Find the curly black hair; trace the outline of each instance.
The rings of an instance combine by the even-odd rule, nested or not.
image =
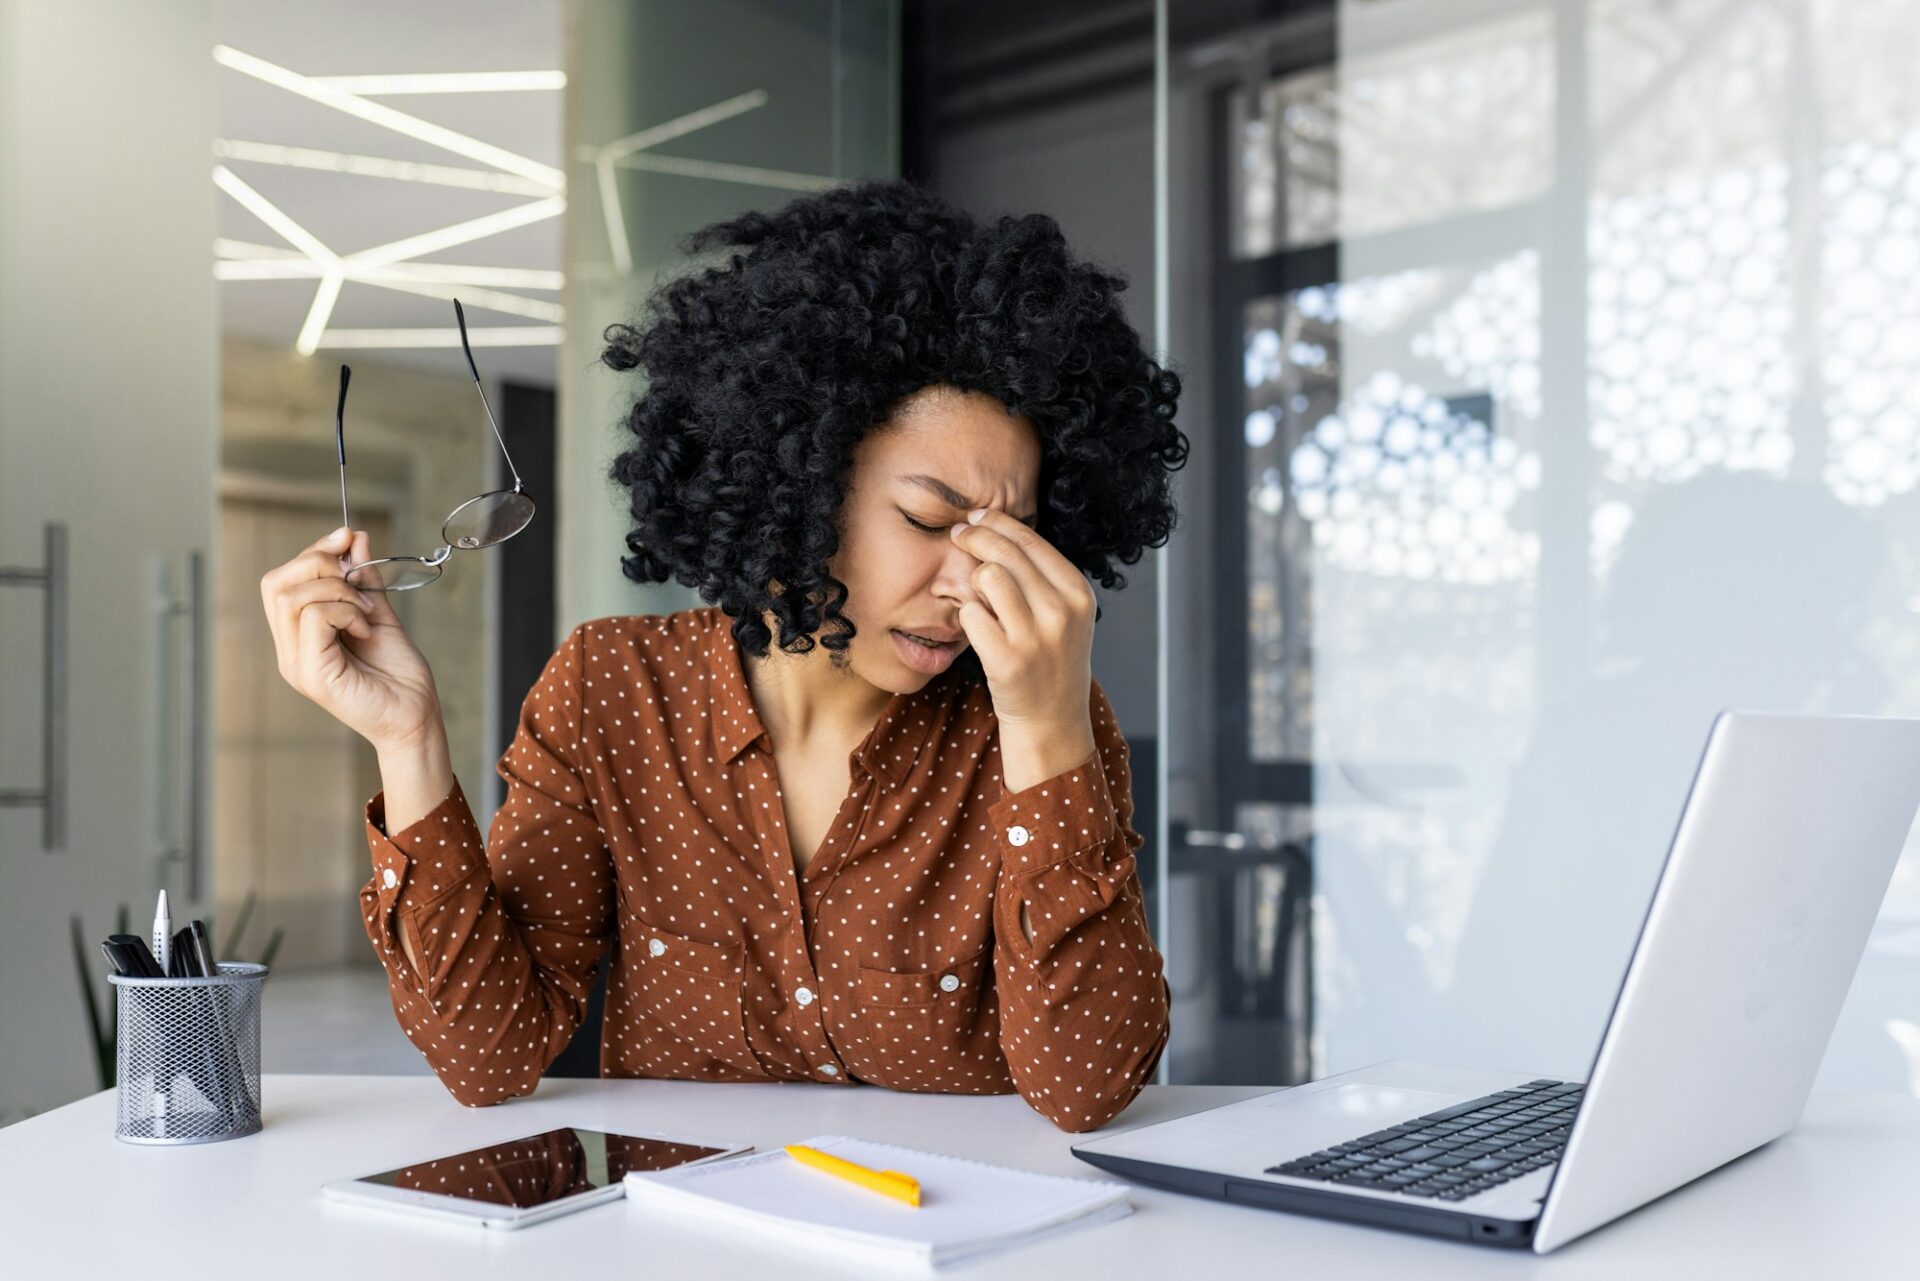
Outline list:
[[[1126,585],[1114,562],[1131,564],[1169,538],[1176,520],[1170,473],[1186,463],[1189,442],[1173,421],[1181,378],[1149,357],[1116,300],[1127,281],[1072,256],[1056,221],[1047,215],[1002,216],[987,226],[916,183],[886,178],[851,183],[707,226],[682,241],[688,254],[737,245],[725,261],[662,285],[648,300],[641,324],[608,326],[601,362],[619,372],[644,366],[647,384],[624,420],[634,439],[608,473],[631,495],[624,573],[634,582],[680,581],[726,612],[741,650],[762,658],[772,637],[762,614],[774,615],[785,652],[807,653],[817,632],[839,666],[855,629],[841,611],[848,589],[827,571],[841,540],[840,510],[856,446],[906,396],[934,383],[985,393],[1036,426],[1041,450],[1038,532],[1106,589]],[[949,670],[958,679],[981,679],[977,656],[969,648]]]

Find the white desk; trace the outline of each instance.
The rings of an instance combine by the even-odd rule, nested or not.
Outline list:
[[[850,1276],[843,1256],[804,1255],[763,1241],[715,1235],[618,1201],[511,1233],[419,1222],[322,1200],[318,1184],[567,1123],[612,1130],[653,1127],[770,1147],[818,1133],[846,1133],[1066,1175],[1106,1177],[1069,1154],[1076,1137],[1057,1130],[1016,1096],[943,1096],[800,1084],[734,1085],[635,1080],[547,1079],[534,1096],[483,1110],[458,1107],[432,1077],[267,1075],[263,1081],[264,1130],[241,1139],[184,1147],[137,1146],[115,1140],[111,1090],[0,1130],[0,1272],[18,1281],[106,1277],[238,1279],[493,1277],[824,1279]],[[1719,1278],[1909,1278],[1920,1275],[1920,1101],[1891,1094],[1817,1097],[1799,1131],[1545,1258],[1330,1223],[1135,1187],[1133,1215],[951,1270],[953,1276],[1180,1280],[1193,1275],[1310,1277],[1330,1281],[1375,1277]],[[1149,1087],[1112,1129],[1168,1118],[1261,1092],[1242,1087]]]

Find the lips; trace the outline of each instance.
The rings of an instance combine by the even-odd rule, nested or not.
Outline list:
[[[957,642],[961,636],[960,632],[931,629],[895,629],[903,634],[931,645],[948,645]]]
[[[959,643],[955,642],[936,644],[909,638],[909,633],[894,628],[890,633],[898,654],[907,666],[927,676],[936,676],[957,660],[960,651]]]

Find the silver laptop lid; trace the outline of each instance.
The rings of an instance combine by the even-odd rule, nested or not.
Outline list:
[[[1533,1248],[1544,1253],[1782,1134],[1798,1119],[1920,802],[1920,719],[1723,712],[1716,718],[1592,1071],[1581,1108],[1542,1208]]]

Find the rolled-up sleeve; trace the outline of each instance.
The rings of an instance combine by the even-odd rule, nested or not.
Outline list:
[[[1032,1107],[1064,1130],[1078,1132],[1098,1128],[1124,1110],[1151,1077],[1168,1041],[1170,996],[1162,959],[1148,928],[1135,856],[1145,839],[1133,829],[1129,752],[1106,695],[1095,681],[1089,695],[1096,750],[1083,764],[996,800],[990,811],[1002,862],[994,900],[995,974],[1001,1011],[1001,1043],[1014,1083]],[[1033,932],[1030,942],[1020,924],[1023,903]]]
[[[595,973],[611,936],[615,891],[609,854],[580,768],[581,687],[585,624],[556,651],[522,704],[516,736],[495,768],[507,785],[504,801],[484,841],[458,781],[430,813],[396,833],[386,832],[383,791],[368,802],[364,815],[373,873],[359,894],[366,932],[388,974],[393,1005],[402,1028],[458,1103],[477,1107],[530,1093],[584,1020]],[[403,934],[422,964],[416,973],[401,942]]]

